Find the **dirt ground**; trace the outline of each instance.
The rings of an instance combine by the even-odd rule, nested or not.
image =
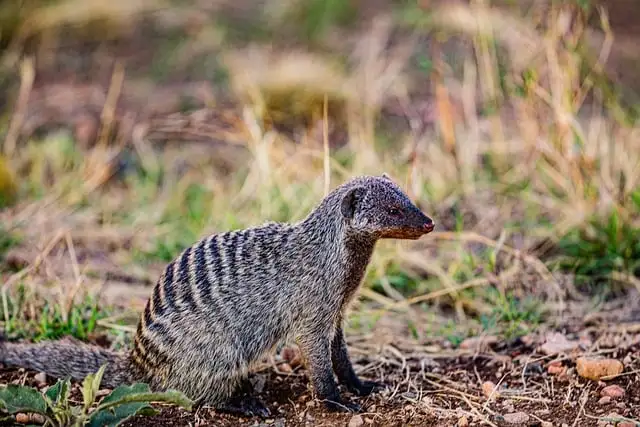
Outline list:
[[[401,317],[389,313],[381,324],[365,335],[351,334],[348,338],[351,357],[361,377],[386,383],[387,389],[364,399],[344,393],[345,397],[361,404],[365,410],[360,414],[327,413],[318,401],[314,402],[304,368],[296,365],[292,352],[282,352],[252,376],[256,393],[273,413],[271,419],[246,419],[219,413],[207,407],[188,412],[169,406],[158,406],[160,413],[154,417],[137,417],[127,421],[126,426],[437,426],[621,426],[640,426],[640,309],[640,295],[632,289],[616,307],[611,303],[603,313],[591,313],[585,306],[571,307],[552,325],[546,324],[527,336],[510,340],[501,337],[469,338],[456,347],[444,337],[415,339],[409,336],[409,329]],[[217,100],[225,99],[211,77],[218,66],[194,67],[198,59],[163,65],[161,53],[170,48],[167,37],[150,37],[141,25],[130,38],[102,49],[80,43],[60,45],[56,62],[37,61],[36,78],[23,112],[24,122],[19,130],[20,140],[26,141],[53,128],[68,127],[79,145],[94,145],[113,76],[117,57],[128,60],[120,97],[112,114],[124,141],[136,132],[152,142],[185,141],[233,147],[247,136],[238,111],[226,111]],[[136,234],[111,236],[109,229],[95,239],[96,252],[78,250],[80,263],[102,274],[122,273],[120,264],[103,253],[109,245],[128,251]],[[139,310],[148,296],[149,287],[160,273],[154,266],[135,269],[142,277],[113,279],[112,292]],[[605,381],[588,380],[577,373],[576,365],[579,357],[615,359],[623,364],[623,372]],[[42,384],[34,377],[39,373],[0,366],[0,384],[27,384],[43,389],[56,381],[52,377]],[[40,246],[24,244],[7,254],[6,264],[13,269],[25,268],[39,258]],[[422,130],[433,127],[433,117],[425,112],[436,101],[416,88],[415,110]],[[497,237],[503,228],[487,211],[478,225],[485,235]],[[65,262],[45,264],[58,277],[76,278],[56,271],[70,266]],[[436,215],[444,230],[453,230],[456,225],[446,226],[445,221],[456,222],[453,215]],[[77,383],[72,394],[75,402],[83,402]],[[10,82],[14,93],[19,89],[17,73]],[[44,227],[33,218],[34,235]],[[384,322],[392,318],[396,323],[389,332]],[[198,17],[201,11],[193,7],[188,18]],[[85,230],[77,218],[70,228]],[[182,112],[184,103],[190,104],[191,113]],[[224,171],[230,166],[220,160],[219,168]],[[163,70],[151,79],[153,67]],[[149,282],[135,287],[128,282]]]
[[[199,408],[189,412],[169,406],[158,406],[160,413],[154,417],[136,417],[127,421],[126,426],[234,426],[238,425],[285,426],[327,426],[331,425],[366,426],[471,426],[475,425],[512,426],[633,426],[640,417],[640,329],[637,322],[610,327],[584,328],[560,328],[555,331],[540,332],[508,341],[488,337],[467,339],[455,350],[448,342],[431,341],[424,346],[399,338],[382,343],[373,335],[350,338],[350,350],[356,369],[362,377],[384,382],[389,388],[366,398],[355,397],[343,391],[345,397],[361,404],[364,410],[360,415],[328,413],[312,396],[304,368],[296,363],[297,355],[295,348],[282,351],[252,375],[251,380],[258,396],[266,403],[272,414],[270,419],[246,419],[219,413],[209,408]],[[611,358],[624,362],[624,370],[621,375],[606,381],[594,381],[583,378],[576,373],[576,361],[578,357]],[[27,384],[44,388],[45,384],[36,382],[35,372],[2,368],[0,372],[0,382]],[[620,386],[623,396],[611,395],[612,386]],[[73,394],[75,400],[80,403],[82,399],[76,383]]]

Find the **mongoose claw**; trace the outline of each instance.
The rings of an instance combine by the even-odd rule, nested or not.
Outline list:
[[[268,418],[271,414],[270,410],[259,399],[249,396],[233,397],[216,408],[217,411],[245,417],[252,417],[257,416],[263,418]]]
[[[372,381],[363,380],[358,384],[352,385],[348,387],[349,391],[359,396],[367,396],[375,392],[381,391],[386,388],[386,385],[383,383]]]
[[[327,410],[333,412],[356,412],[354,413],[362,412],[362,407],[356,403],[346,402],[341,400],[337,402],[336,401],[326,400],[324,404]]]

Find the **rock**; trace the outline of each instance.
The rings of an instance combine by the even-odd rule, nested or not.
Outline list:
[[[613,399],[620,398],[624,396],[625,394],[625,390],[621,387],[617,385],[611,385],[602,389],[601,393],[601,396],[605,397],[609,397]]]
[[[16,422],[22,424],[26,424],[30,422],[30,418],[28,414],[22,413],[17,413],[15,416]]]
[[[624,370],[622,363],[615,359],[596,359],[580,357],[576,361],[576,368],[577,372],[581,377],[596,381],[604,380],[608,377],[620,374]]]
[[[459,418],[457,424],[458,427],[467,427],[469,426],[469,422],[466,416],[463,416]]]
[[[546,335],[546,340],[544,344],[539,347],[539,351],[545,354],[550,355],[556,355],[554,354],[569,352],[577,348],[578,348],[579,343],[575,341],[569,341],[563,334],[555,332],[557,333],[551,333]]]
[[[610,396],[602,396],[598,402],[601,405],[605,405],[611,403],[611,399],[612,400]]]
[[[617,427],[636,427],[637,425],[636,423],[629,421],[622,421],[617,424]]]
[[[502,404],[504,411],[509,412],[507,413],[515,412],[515,407],[512,401],[507,401]]]
[[[279,367],[280,372],[285,373],[292,373],[293,371],[292,367],[288,363],[284,363],[280,365],[279,365],[278,369]]]
[[[553,427],[553,423],[546,421],[542,421],[540,425],[542,427]]]
[[[504,421],[510,424],[527,424],[530,418],[529,415],[523,412],[516,412],[514,413],[510,413],[503,415]]]
[[[489,381],[487,381],[482,384],[482,389],[483,393],[488,399],[491,395],[491,397],[495,398],[499,397],[499,393],[496,388],[496,386],[493,382]]]
[[[42,372],[40,372],[34,376],[35,381],[37,382],[39,386],[41,386],[46,385],[47,381],[47,378],[46,373]]]
[[[348,427],[360,427],[364,425],[364,421],[361,415],[354,415],[350,420],[348,424]]]
[[[547,368],[548,373],[554,375],[558,375],[562,373],[566,370],[566,368],[562,366],[562,362],[558,361],[553,361],[555,362],[550,363],[548,367]]]

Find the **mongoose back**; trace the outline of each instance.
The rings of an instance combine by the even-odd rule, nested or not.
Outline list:
[[[350,391],[362,397],[384,385],[359,379],[349,360],[342,325],[346,310],[362,280],[376,243],[380,239],[417,239],[433,230],[434,222],[421,212],[387,175],[355,177],[331,191],[308,216],[296,224],[274,223],[207,236],[186,249],[166,267],[154,288],[139,321],[132,349],[127,353],[119,353],[71,340],[27,344],[3,342],[0,346],[0,363],[41,371],[58,378],[68,376],[80,380],[107,362],[103,383],[107,388],[139,381],[148,383],[153,390],[178,389],[198,404],[211,406],[221,411],[245,415],[268,416],[270,412],[262,402],[244,391],[251,368],[278,345],[287,342],[296,342],[304,359],[315,396],[330,410],[360,411],[360,407],[341,398],[334,376]]]

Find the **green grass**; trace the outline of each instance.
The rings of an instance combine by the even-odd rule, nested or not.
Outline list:
[[[544,319],[544,311],[541,302],[532,297],[519,298],[514,296],[510,293],[504,294],[492,288],[488,288],[486,293],[490,304],[493,308],[490,314],[480,316],[480,321],[484,330],[490,332],[499,334],[508,339],[518,337],[526,334],[530,332],[540,325]]]
[[[612,210],[607,217],[593,217],[582,227],[572,229],[559,240],[558,247],[561,255],[550,262],[552,266],[574,274],[579,285],[595,288],[599,288],[604,284],[612,284],[611,275],[615,272],[634,275],[640,278],[640,227],[629,221],[625,221],[618,212]],[[640,211],[640,199],[636,190],[634,197],[637,209],[636,216]]]
[[[35,310],[35,317],[32,317],[27,306],[32,300],[24,286],[19,286],[13,297],[7,297],[6,311],[0,306],[0,319],[4,320],[4,329],[6,336],[10,339],[19,339],[24,338],[36,342],[44,340],[54,340],[67,336],[71,336],[81,340],[87,340],[97,329],[97,321],[108,317],[110,313],[109,309],[99,304],[94,298],[88,297],[80,303],[72,305],[67,313],[59,304],[46,302]]]

